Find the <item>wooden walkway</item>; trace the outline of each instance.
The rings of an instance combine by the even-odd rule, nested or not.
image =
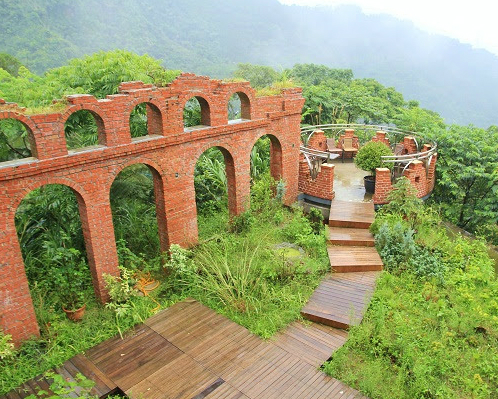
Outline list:
[[[309,320],[338,328],[348,329],[350,325],[356,325],[361,321],[374,289],[376,279],[383,267],[383,263],[374,246],[374,239],[368,229],[373,221],[375,213],[373,204],[341,201],[333,200],[331,206],[329,224],[330,228],[328,250],[332,273],[319,286],[301,312],[303,316]]]
[[[227,399],[278,398],[365,398],[361,393],[326,375],[317,368],[346,338],[346,332],[315,324],[308,326],[295,322],[272,341],[263,341],[242,327],[193,300],[188,300],[177,304],[157,314],[138,326],[122,340],[118,336],[106,341],[70,361],[78,369],[75,359],[86,364],[79,369],[89,378],[97,376],[105,389],[98,392],[99,397],[118,388],[131,398],[150,399],[199,399],[223,398]],[[20,399],[24,393],[16,390],[1,398]],[[31,392],[38,390],[32,380],[25,384]]]

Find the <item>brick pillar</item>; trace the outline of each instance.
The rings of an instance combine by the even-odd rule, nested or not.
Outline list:
[[[327,151],[327,145],[325,133],[321,130],[315,130],[309,140],[307,146],[310,148],[321,151]]]
[[[405,136],[404,139],[403,143],[406,153],[409,154],[417,153],[418,152],[417,147],[415,140],[412,136]]]
[[[2,255],[0,261],[0,329],[6,334],[12,335],[13,340],[16,345],[33,336],[39,336],[39,331],[28,285],[28,283],[14,222],[14,216],[11,211],[0,205],[0,214],[5,215],[5,218],[0,218],[0,252]]]
[[[89,199],[90,203],[86,204],[78,193],[75,194],[78,200],[80,216],[87,255],[96,297],[103,303],[108,300],[108,295],[103,278],[103,273],[119,276],[118,260],[111,209],[108,195],[104,195],[104,190],[97,193]]]
[[[427,167],[428,169],[427,173],[428,187],[428,192],[432,192],[434,188],[435,182],[435,177],[436,163],[438,156],[436,152],[431,159],[430,163]]]
[[[387,197],[390,191],[392,191],[391,174],[390,170],[387,168],[377,168],[375,176],[376,176],[375,183],[375,192],[373,198],[374,204],[383,204],[387,203]]]
[[[300,146],[301,142],[300,137],[300,124],[301,118],[299,113],[288,118],[284,121],[285,125],[279,130],[286,133],[286,137],[282,137],[280,143],[282,150],[282,178],[286,183],[286,189],[283,203],[289,206],[297,200],[298,192],[299,166],[298,160],[300,159]]]
[[[161,252],[166,252],[169,248],[169,244],[167,223],[166,212],[166,206],[164,194],[164,186],[162,178],[157,171],[153,168],[149,168],[153,176],[154,194],[156,210],[156,216],[158,228],[159,239]]]
[[[193,174],[185,173],[185,170],[177,165],[178,170],[171,166],[169,168],[172,172],[163,177],[164,184],[161,188],[161,192],[156,191],[156,197],[164,197],[165,210],[167,225],[167,236],[166,240],[170,246],[172,244],[177,244],[183,247],[188,247],[198,242],[198,235],[197,212]]]
[[[356,131],[353,129],[345,129],[344,137],[347,138],[352,138],[354,137],[354,133]]]
[[[239,157],[236,164],[234,159],[229,153],[222,150],[224,154],[225,159],[228,193],[228,207],[230,216],[238,215],[245,211],[248,208],[250,199],[250,163],[246,162],[242,163],[242,157]]]
[[[408,178],[413,186],[417,189],[417,195],[419,198],[425,196],[428,192],[427,187],[427,183],[426,170],[422,161],[416,160],[410,164],[408,169],[404,172],[404,176]]]
[[[390,148],[390,142],[388,138],[386,138],[386,132],[382,131],[377,131],[375,136],[373,137],[371,141],[376,142],[381,142],[383,143]]]

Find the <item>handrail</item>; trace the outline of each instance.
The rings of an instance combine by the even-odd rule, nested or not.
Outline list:
[[[318,158],[324,159],[328,157],[319,154],[324,152],[308,148],[306,145],[309,139],[316,130],[332,131],[334,136],[338,135],[346,129],[353,129],[356,131],[380,131],[385,132],[387,136],[390,140],[393,151],[395,146],[403,140],[396,140],[402,135],[404,137],[408,136],[413,137],[418,150],[421,142],[430,144],[430,149],[409,154],[401,155],[394,155],[382,156],[383,163],[392,163],[405,170],[414,160],[423,160],[428,158],[431,160],[434,155],[437,151],[437,143],[431,140],[427,140],[424,136],[416,132],[400,129],[394,126],[376,125],[354,124],[321,124],[323,125],[303,126],[301,129],[301,135],[305,136],[304,145],[301,145],[301,152],[305,152]],[[395,169],[393,167],[393,174]]]

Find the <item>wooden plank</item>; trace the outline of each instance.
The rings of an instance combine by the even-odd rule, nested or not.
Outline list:
[[[383,269],[383,263],[375,248],[371,247],[330,246],[327,247],[331,268],[331,269],[337,273],[350,272],[373,271],[379,271]]]
[[[352,246],[364,246],[373,247],[375,243],[374,237],[368,229],[364,229],[343,227],[329,227],[328,242],[333,245]]]
[[[351,325],[355,325],[362,321],[363,315],[375,286],[375,277],[378,276],[378,272],[367,272],[361,273],[333,274],[327,277],[319,286],[312,295],[306,305],[301,312],[304,317],[312,321],[325,324],[334,327],[347,329]]]
[[[368,229],[373,222],[375,215],[374,205],[370,202],[358,202],[340,201],[334,199],[331,204],[329,220],[329,226],[336,227],[357,228]]]

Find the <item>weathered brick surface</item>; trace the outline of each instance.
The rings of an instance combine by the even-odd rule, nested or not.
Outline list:
[[[334,171],[335,166],[332,164],[322,164],[321,169],[316,179],[312,181],[310,174],[308,163],[304,160],[301,160],[299,166],[299,191],[305,194],[320,198],[331,200],[335,197],[335,193],[333,189]]]
[[[417,197],[421,198],[430,194],[434,188],[435,182],[435,170],[437,158],[437,152],[432,158],[423,161],[417,160],[413,161],[408,167],[404,174],[409,179],[411,183],[417,190]],[[374,204],[384,204],[388,203],[387,198],[388,194],[393,190],[390,171],[386,168],[377,168],[376,172],[375,193],[373,197]]]
[[[30,296],[14,222],[16,210],[23,198],[31,191],[46,184],[63,184],[71,187],[77,196],[86,247],[96,295],[102,302],[107,298],[102,279],[102,273],[117,274],[117,258],[109,196],[112,183],[120,171],[132,164],[141,163],[147,165],[153,174],[160,239],[162,250],[174,242],[187,247],[197,242],[197,218],[194,185],[194,169],[199,156],[210,147],[218,146],[224,154],[229,188],[229,210],[233,215],[242,212],[248,206],[250,189],[250,152],[255,142],[263,135],[269,135],[271,140],[271,171],[274,177],[284,179],[287,185],[285,201],[288,205],[296,200],[298,190],[300,127],[301,111],[304,101],[300,89],[286,89],[278,96],[256,98],[254,91],[247,82],[228,83],[190,74],[183,74],[168,86],[160,88],[138,82],[125,82],[120,87],[120,93],[99,101],[90,95],[69,96],[67,108],[63,112],[29,116],[14,105],[0,101],[0,119],[12,118],[20,120],[28,129],[35,159],[22,160],[0,164],[0,327],[5,333],[12,334],[16,343],[39,333]],[[67,151],[63,126],[71,114],[82,109],[90,111],[95,116],[99,131],[99,146],[76,151]],[[134,106],[146,102],[150,136],[135,139],[130,138],[129,117]],[[202,114],[204,129],[183,129],[183,107],[191,97],[197,97],[203,107]],[[228,124],[227,100],[235,93],[239,93],[242,105],[242,121]]]

